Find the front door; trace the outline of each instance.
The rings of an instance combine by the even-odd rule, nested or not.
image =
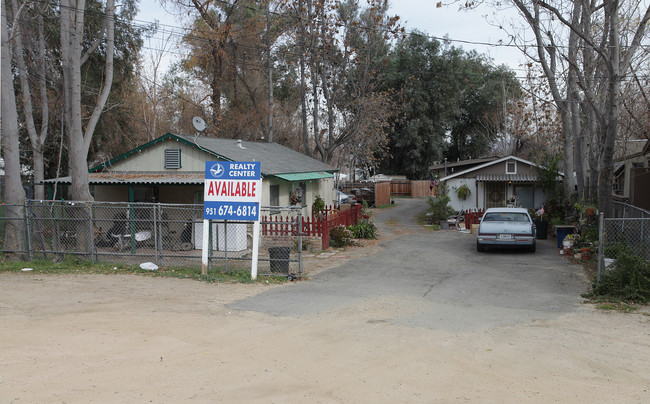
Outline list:
[[[484,206],[487,208],[498,207],[506,207],[506,182],[485,182],[485,202]]]

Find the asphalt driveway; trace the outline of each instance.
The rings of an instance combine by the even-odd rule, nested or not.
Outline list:
[[[342,310],[351,310],[371,304],[385,306],[384,315],[373,321],[455,332],[480,330],[551,318],[559,314],[575,311],[581,303],[580,294],[588,290],[588,282],[580,266],[571,264],[559,255],[554,239],[538,240],[537,253],[514,250],[495,250],[479,253],[475,247],[475,236],[455,231],[432,231],[417,224],[416,217],[427,209],[426,199],[397,199],[395,207],[378,212],[373,218],[382,233],[381,248],[374,254],[347,262],[339,267],[319,273],[307,281],[289,284],[231,304],[230,309],[262,312],[278,316],[307,317]]]

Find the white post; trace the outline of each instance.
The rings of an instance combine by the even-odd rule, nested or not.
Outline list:
[[[207,275],[208,271],[208,259],[209,237],[209,219],[204,219],[203,222],[202,245],[202,275]]]
[[[258,220],[253,222],[253,235],[252,254],[252,258],[251,277],[254,281],[257,277],[258,261],[258,256],[260,233],[260,220]]]

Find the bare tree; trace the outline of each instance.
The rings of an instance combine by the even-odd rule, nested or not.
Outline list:
[[[7,22],[7,11],[5,0],[2,1],[1,24],[1,92],[2,104],[1,108],[2,116],[2,150],[5,162],[5,178],[4,182],[5,204],[5,241],[4,249],[17,251],[24,250],[24,227],[21,219],[25,195],[21,182],[21,168],[19,155],[18,118],[11,66],[11,53],[9,33]]]
[[[94,131],[110,92],[113,76],[114,42],[114,0],[107,0],[102,27],[105,37],[101,35],[89,46],[85,47],[84,39],[84,21],[86,4],[85,0],[61,0],[60,34],[63,80],[64,112],[67,130],[70,172],[72,181],[71,192],[72,199],[85,201],[89,201],[93,199],[88,186],[88,169],[87,158],[90,145]],[[96,103],[89,116],[86,116],[82,107],[82,96],[81,69],[92,53],[96,51],[101,44],[105,49],[105,63],[101,88],[96,98]]]
[[[33,153],[34,199],[44,199],[44,190],[42,182],[44,178],[44,146],[48,135],[49,115],[49,104],[46,80],[47,74],[47,64],[43,14],[46,6],[41,9],[27,15],[29,7],[25,8],[13,27],[12,38],[14,42],[14,57],[18,71],[25,124]],[[30,76],[35,77],[39,96],[37,104],[40,112],[40,126],[37,130],[34,116],[35,112],[32,104],[32,94]],[[25,59],[25,53],[33,54],[33,58],[29,66]],[[36,21],[36,33],[30,32],[29,27]],[[17,1],[13,0],[13,10],[19,10]],[[21,7],[29,2],[24,2]]]
[[[600,2],[576,1],[569,4],[552,4],[542,1],[511,0],[535,35],[535,54],[525,54],[540,63],[546,75],[556,104],[561,114],[564,140],[565,176],[565,192],[571,192],[573,186],[571,173],[575,171],[579,196],[585,195],[585,180],[586,172],[590,172],[588,184],[595,184],[593,177],[597,175],[597,194],[592,193],[588,196],[597,196],[600,211],[606,211],[610,205],[613,167],[614,144],[618,133],[620,112],[621,83],[625,75],[630,72],[631,62],[643,38],[650,15],[650,6],[640,9],[638,3],[613,0],[604,0]],[[597,166],[584,170],[585,161]],[[581,158],[587,153],[595,155],[593,159]],[[622,37],[630,40],[622,44]],[[623,24],[620,15],[625,15]],[[584,117],[594,117],[591,121]],[[590,150],[583,150],[586,145]],[[594,130],[593,134],[585,132]]]

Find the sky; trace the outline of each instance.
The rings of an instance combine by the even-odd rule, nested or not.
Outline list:
[[[503,21],[512,18],[517,18],[515,10],[495,12],[484,4],[476,10],[460,11],[458,4],[440,7],[436,7],[437,0],[392,0],[390,4],[390,15],[399,15],[401,24],[409,31],[416,30],[423,32],[432,37],[441,38],[447,37],[452,40],[452,45],[469,51],[473,49],[492,58],[496,65],[506,64],[514,70],[522,70],[519,66],[524,60],[520,51],[515,47],[482,45],[485,44],[498,44],[500,40],[507,42],[507,35],[497,27],[493,26],[486,20],[485,15],[493,22],[498,18]],[[181,24],[159,4],[158,0],[141,0],[138,19],[140,23],[151,22],[158,20],[167,31],[171,30],[179,32]],[[153,48],[159,48],[160,44],[152,43],[147,46]],[[162,36],[156,35],[157,39]]]
[[[408,31],[417,30],[426,32],[429,36],[439,38],[449,37],[452,41],[452,45],[467,50],[475,50],[492,58],[497,65],[505,64],[516,70],[524,59],[520,51],[516,47],[480,45],[483,43],[498,44],[501,39],[506,44],[509,38],[504,31],[486,21],[486,15],[493,23],[498,19],[507,26],[507,19],[517,17],[515,10],[501,10],[497,13],[498,17],[494,17],[494,10],[484,5],[475,10],[465,10],[459,11],[459,3],[441,7],[436,7],[437,0],[392,0],[391,5],[391,14],[399,15],[402,23]]]

